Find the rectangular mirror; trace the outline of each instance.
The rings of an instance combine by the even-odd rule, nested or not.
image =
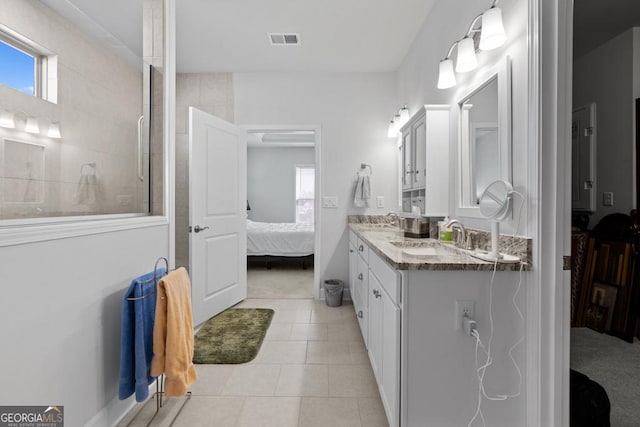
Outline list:
[[[479,84],[475,84],[460,97],[458,102],[459,114],[459,137],[458,152],[459,162],[457,210],[457,216],[481,217],[478,206],[479,199],[486,186],[496,180],[501,179],[512,183],[511,136],[511,96],[510,63],[509,57],[505,57],[478,79]]]

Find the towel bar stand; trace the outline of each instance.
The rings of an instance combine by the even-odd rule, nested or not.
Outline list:
[[[164,389],[165,374],[162,374],[156,378],[156,392],[153,397],[156,399],[156,410],[154,414],[147,424],[147,427],[151,425],[153,421],[158,414],[163,405],[163,398],[165,394]],[[169,267],[167,258],[163,257],[159,257],[154,266],[154,274],[153,279],[149,279],[149,281],[153,280],[154,284],[154,290],[152,293],[146,294],[136,298],[128,298],[129,301],[144,299],[154,294],[156,295],[159,276],[158,275],[158,264],[162,261],[164,262],[166,267],[165,271],[169,273]],[[187,391],[186,398],[179,408],[169,426],[173,425],[178,416],[192,395],[191,391]],[[127,427],[137,418],[133,417],[127,425]]]

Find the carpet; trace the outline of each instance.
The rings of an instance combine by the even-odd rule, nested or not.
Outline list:
[[[571,368],[586,375],[604,387],[611,403],[611,427],[637,427],[640,416],[640,405],[638,405],[638,396],[640,396],[640,344],[637,340],[632,344],[615,337],[586,328],[571,328]]]
[[[195,335],[194,344],[194,353],[193,362],[197,364],[239,364],[249,362],[255,358],[263,341],[274,314],[274,310],[257,308],[238,308],[236,309],[229,309],[208,320]]]

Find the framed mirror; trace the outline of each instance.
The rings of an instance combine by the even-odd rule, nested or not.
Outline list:
[[[460,96],[458,101],[459,115],[458,171],[457,216],[482,217],[479,207],[479,200],[487,185],[497,180],[512,182],[511,132],[511,99],[510,58],[506,57],[481,75],[471,87]]]

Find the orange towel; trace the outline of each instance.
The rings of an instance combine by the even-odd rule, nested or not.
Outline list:
[[[190,280],[187,271],[183,268],[179,268],[161,279],[158,285],[158,290],[153,337],[153,357],[151,367],[151,376],[158,376],[163,373],[165,374],[165,396],[181,396],[185,395],[190,385],[198,378],[192,361],[194,346],[193,321],[192,317]]]

